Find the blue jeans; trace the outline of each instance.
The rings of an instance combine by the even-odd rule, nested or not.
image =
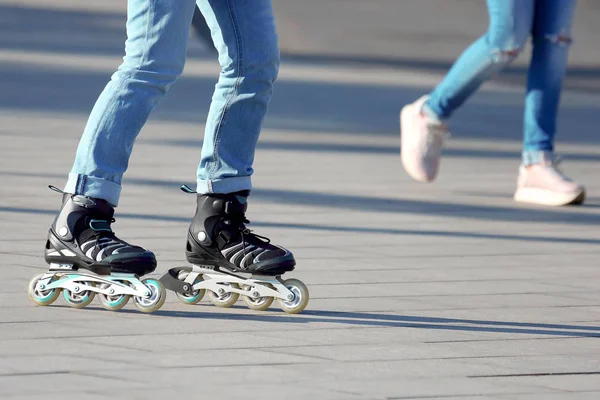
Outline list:
[[[459,107],[493,74],[502,70],[510,64],[518,55],[531,35],[533,51],[529,69],[525,104],[524,127],[523,164],[528,165],[541,162],[545,153],[554,152],[553,142],[556,131],[556,122],[563,79],[566,71],[571,27],[576,0],[487,0],[490,23],[488,32],[472,44],[455,63],[441,84],[435,88],[424,108],[424,112],[440,119],[446,119]]]
[[[114,74],[95,104],[80,142],[73,167],[65,188],[65,192],[103,199],[116,206],[120,196],[122,176],[127,168],[135,140],[153,109],[184,69],[187,45],[196,0],[128,0],[127,38],[123,63]],[[197,0],[198,5],[211,29],[213,40],[218,51],[221,70],[209,110],[200,162],[197,172],[197,192],[202,193],[228,193],[251,189],[252,166],[257,142],[279,67],[279,48],[271,0]]]

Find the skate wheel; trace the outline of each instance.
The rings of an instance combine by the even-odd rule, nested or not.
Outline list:
[[[166,290],[162,284],[156,279],[149,278],[142,280],[142,284],[144,284],[150,292],[150,297],[144,297],[138,296],[134,297],[134,303],[138,310],[145,313],[151,313],[156,311],[161,308],[165,301],[166,297]]]
[[[129,302],[130,296],[125,294],[117,295],[107,295],[102,293],[98,293],[98,297],[103,308],[104,308],[110,311],[116,311],[121,309]],[[105,283],[99,286],[104,289],[110,287],[110,285]]]
[[[83,291],[75,293],[67,289],[63,289],[63,296],[68,305],[73,308],[80,309],[85,307],[91,303],[95,297],[96,293],[90,290]],[[87,285],[96,287],[94,282],[88,282]]]
[[[297,279],[288,279],[283,282],[283,285],[287,288],[294,294],[294,298],[289,300],[278,299],[279,304],[283,311],[289,314],[295,314],[300,312],[304,310],[307,305],[309,301],[309,292],[307,288],[303,282]]]
[[[192,305],[200,302],[205,295],[205,289],[195,290],[191,295],[176,292],[176,295],[181,302]],[[180,271],[178,275],[178,280],[184,281],[189,276],[190,272],[188,271]],[[198,277],[194,280],[193,285],[197,284],[203,280],[202,275],[198,275]]]
[[[246,305],[249,308],[256,311],[265,311],[270,307],[274,300],[274,298],[269,296],[255,298],[248,296],[243,295],[242,298],[243,301]],[[253,286],[244,285],[244,290],[252,290]],[[264,286],[273,287],[268,284]]]
[[[39,274],[32,278],[28,286],[28,293],[29,297],[36,305],[41,306],[47,306],[53,303],[58,297],[60,295],[61,289],[40,290],[36,289],[38,281],[42,279],[45,274]],[[54,282],[56,279],[53,277],[51,281]]]
[[[215,306],[223,308],[228,308],[234,305],[238,301],[239,297],[239,293],[230,292],[226,292],[220,295],[212,291],[209,291],[209,299]],[[239,285],[235,283],[222,283],[223,286],[231,286],[232,288],[239,289]]]

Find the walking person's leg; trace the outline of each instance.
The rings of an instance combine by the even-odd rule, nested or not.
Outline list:
[[[403,108],[401,115],[401,154],[404,167],[413,178],[420,181],[429,182],[435,179],[438,171],[443,143],[447,132],[445,121],[487,80],[494,74],[504,69],[517,57],[524,46],[531,32],[535,2],[534,0],[487,0],[489,19],[489,31],[466,49],[454,64],[444,79],[430,94]]]
[[[554,142],[562,85],[566,73],[569,47],[571,43],[571,27],[577,0],[537,0],[532,35],[533,51],[528,76],[524,121],[523,161],[514,200],[556,206],[583,202],[585,195],[584,188],[566,177],[556,166],[557,162],[554,152]]]

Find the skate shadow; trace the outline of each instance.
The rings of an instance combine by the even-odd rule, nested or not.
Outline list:
[[[215,306],[208,304],[200,304],[188,307],[200,311],[190,311],[161,309],[151,314],[142,314],[134,308],[126,308],[116,311],[117,314],[127,314],[157,318],[163,317],[172,318],[184,318],[223,321],[227,320],[236,321],[302,324],[317,323],[338,324],[349,327],[402,328],[491,333],[519,334],[530,335],[544,335],[558,337],[600,338],[600,326],[560,324],[464,319],[412,316],[366,312],[329,311],[325,310],[305,310],[301,313],[296,315],[286,314],[282,311],[274,307],[260,313],[254,313],[241,304],[237,304],[223,311],[215,312]],[[88,306],[85,310],[103,311],[110,313],[116,313],[97,306]],[[56,305],[57,308],[71,308],[65,305]],[[239,311],[245,312],[239,315]],[[429,341],[429,344],[437,341]]]
[[[206,305],[206,311],[160,310],[151,315],[162,317],[225,320],[298,324],[319,323],[338,324],[346,326],[402,328],[473,332],[555,336],[562,337],[592,337],[600,338],[600,326],[595,326],[499,321],[410,316],[361,312],[351,312],[316,310],[306,310],[297,315],[289,315],[273,308],[262,314],[237,314],[225,312],[213,312],[214,306]],[[239,309],[247,309],[242,306],[233,306]],[[194,307],[204,307],[200,305]]]

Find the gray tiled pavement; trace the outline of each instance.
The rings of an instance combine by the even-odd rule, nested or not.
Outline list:
[[[300,265],[291,275],[305,281],[313,297],[305,313],[289,317],[276,308],[260,314],[239,305],[225,311],[207,303],[184,307],[171,293],[162,310],[153,315],[143,315],[130,305],[120,312],[106,312],[95,303],[84,310],[69,309],[60,298],[51,308],[32,307],[24,290],[29,279],[46,268],[41,253],[46,231],[61,200],[46,188],[47,184],[62,185],[90,107],[120,58],[122,4],[113,0],[90,5],[68,0],[57,1],[60,10],[46,11],[43,1],[31,1],[37,8],[16,10],[17,1],[0,0],[0,135],[0,399],[151,399],[172,398],[401,399],[420,398],[560,400],[600,398],[600,179],[600,138],[597,127],[600,94],[574,91],[565,92],[557,149],[566,157],[565,170],[588,187],[588,201],[584,207],[553,209],[511,203],[518,164],[522,94],[520,87],[489,84],[452,120],[452,132],[439,180],[431,186],[412,182],[400,168],[396,118],[400,106],[431,88],[440,77],[435,73],[378,65],[284,63],[257,156],[254,194],[249,216],[255,229],[293,250]],[[184,263],[183,242],[195,202],[177,189],[181,183],[193,183],[204,120],[216,69],[200,43],[193,40],[185,75],[162,103],[136,144],[115,226],[118,235],[155,250],[159,259],[158,273]],[[28,36],[23,25],[29,16],[44,28]],[[295,30],[281,27],[282,43],[293,41]],[[290,4],[283,0],[277,8],[283,19]]]

